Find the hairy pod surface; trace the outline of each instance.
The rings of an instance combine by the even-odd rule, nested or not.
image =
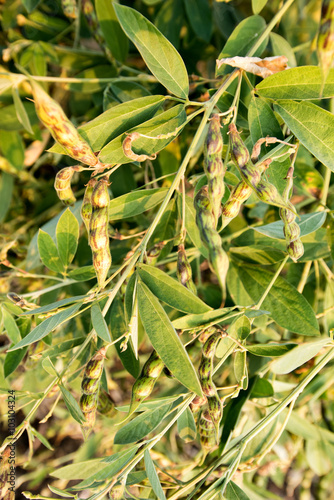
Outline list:
[[[298,239],[298,240],[291,242],[288,244],[287,249],[290,256],[295,262],[304,255],[304,247],[302,242]]]
[[[239,213],[241,205],[249,198],[252,193],[252,188],[244,181],[240,181],[234,188],[231,192],[228,201],[224,205],[222,209],[223,221],[224,225],[224,218],[232,219],[236,217]]]
[[[200,397],[202,396],[196,396],[192,401],[190,404],[190,408],[193,414],[195,414],[206,404],[207,400],[206,396]]]
[[[102,388],[101,388],[98,394],[97,409],[98,412],[104,415],[107,415],[111,413],[114,409],[114,403],[111,397],[108,392],[107,392]]]
[[[93,264],[97,277],[99,286],[102,287],[106,279],[111,263],[111,257],[109,245],[108,224],[109,220],[108,216],[109,210],[109,202],[108,183],[107,179],[103,178],[94,186],[91,198],[92,212],[89,229],[89,245],[91,246],[93,258]]]
[[[229,135],[231,151],[231,156],[237,167],[242,171],[243,167],[249,162],[250,156],[247,148],[241,138],[238,132],[234,123],[229,124]]]
[[[292,242],[298,239],[300,235],[300,229],[299,225],[295,222],[291,222],[291,223],[285,225],[283,229],[284,234],[288,242]]]
[[[82,411],[84,414],[91,411],[96,409],[97,405],[97,393],[93,393],[95,394],[82,394],[82,395],[80,399],[80,407]]]
[[[86,187],[81,208],[81,217],[86,227],[88,234],[89,232],[90,222],[92,214],[92,201],[91,201],[93,190],[97,183],[97,179],[93,178],[91,179],[90,179]]]
[[[68,119],[60,105],[55,101],[35,82],[31,81],[33,95],[36,112],[40,120],[50,131],[54,139],[65,149],[67,154],[78,161],[93,166],[97,165],[98,161],[89,145],[80,135],[70,120]]]
[[[86,377],[84,377],[84,378],[81,385],[81,389],[83,393],[87,395],[92,394],[96,394],[98,390],[99,384],[99,379],[94,379]]]
[[[72,190],[71,185],[71,180],[75,171],[76,171],[74,167],[66,167],[61,170],[57,173],[55,178],[54,187],[57,193],[59,199],[66,205],[72,205],[75,203],[76,199]]]
[[[150,377],[155,379],[159,377],[161,374],[164,367],[164,364],[159,356],[155,350],[151,353],[151,355],[143,367],[142,374],[144,376]]]
[[[179,244],[178,251],[177,269],[176,271],[177,277],[181,284],[197,295],[197,290],[192,278],[192,270],[189,262],[186,255],[185,249],[183,244]]]

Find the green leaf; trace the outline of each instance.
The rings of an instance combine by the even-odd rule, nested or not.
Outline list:
[[[106,463],[102,461],[103,459],[99,458],[97,459],[93,459],[82,462],[75,463],[61,467],[54,471],[50,473],[51,476],[60,479],[69,480],[73,480],[86,479],[96,473],[107,467]]]
[[[171,323],[166,313],[156,298],[145,284],[139,281],[138,284],[138,303],[140,316],[145,330],[154,348],[157,352],[166,366],[179,381],[183,385],[200,396],[201,394],[201,389],[196,372],[182,343]]]
[[[301,215],[299,220],[298,218],[294,221],[300,226],[300,237],[302,237],[312,233],[318,229],[323,226],[326,218],[326,213],[322,211],[323,212],[317,212],[306,214]],[[252,228],[257,232],[266,236],[270,238],[279,239],[285,239],[283,231],[284,226],[284,222],[280,220],[260,227]]]
[[[69,84],[68,88],[73,92],[80,92],[88,94],[91,94],[103,91],[107,84],[107,83],[99,81],[99,79],[104,78],[113,78],[117,77],[117,71],[114,65],[113,66],[110,62],[107,66],[106,64],[96,66],[92,68],[88,68],[81,72],[76,74],[76,78],[82,79],[83,81],[79,83],[73,83]],[[90,83],[89,79],[95,79],[94,83]]]
[[[76,400],[70,392],[62,385],[60,385],[60,390],[62,394],[65,404],[71,415],[78,423],[82,424],[85,422],[85,418]]]
[[[83,266],[76,269],[71,270],[68,274],[69,278],[73,279],[79,282],[91,280],[91,279],[96,278],[96,274],[93,265],[89,265],[87,266]]]
[[[279,359],[275,360],[271,365],[271,370],[276,374],[280,375],[290,373],[300,366],[316,356],[323,347],[330,342],[328,338],[320,339],[320,340],[299,345],[298,347],[295,347],[292,351],[287,353]]]
[[[296,347],[296,343],[286,343],[278,344],[270,343],[268,344],[245,345],[245,347],[248,351],[254,355],[258,356],[269,357],[277,357],[282,356]]]
[[[110,201],[109,208],[109,219],[113,221],[120,220],[138,215],[154,207],[162,202],[168,192],[168,188],[157,188],[155,189],[134,191],[114,199]]]
[[[159,500],[166,500],[166,498],[163,490],[160,483],[158,475],[155,468],[154,464],[150,455],[149,450],[145,450],[144,455],[145,471],[146,469],[147,476],[154,492],[156,496],[157,496]]]
[[[131,8],[117,4],[114,4],[115,11],[121,26],[127,35],[137,48],[144,60],[150,70],[158,80],[163,85],[172,93],[177,96],[186,99],[189,91],[188,75],[183,61],[181,57],[173,46],[159,31],[156,27],[141,14],[135,10]]]
[[[22,0],[22,3],[25,8],[26,9],[28,13],[30,13],[37,7],[40,2],[40,0]]]
[[[198,326],[203,326],[210,323],[213,324],[220,322],[231,317],[243,314],[243,313],[238,311],[234,312],[236,308],[234,307],[227,307],[229,308],[218,309],[201,314],[192,314],[178,318],[172,322],[174,328],[183,330],[186,329],[190,329],[194,328]]]
[[[282,118],[290,130],[309,151],[321,162],[334,172],[334,118],[333,114],[312,103],[304,102],[298,102],[283,100],[278,103],[274,104],[274,109]]]
[[[189,408],[186,409],[180,416],[177,421],[177,427],[178,433],[181,439],[186,443],[190,442],[196,439],[197,431],[196,427],[196,423],[194,419],[193,414]]]
[[[260,139],[268,136],[277,138],[283,140],[283,135],[279,124],[274,113],[268,103],[261,99],[253,97],[249,104],[248,115],[249,127],[253,144],[254,144]],[[265,153],[266,149],[263,145],[261,151]]]
[[[162,260],[168,256],[174,245],[175,231],[176,226],[177,228],[177,220],[178,214],[177,210],[176,201],[173,197],[169,202],[152,236],[149,241],[148,248],[158,243],[163,242],[169,240],[164,246],[161,251],[159,255],[158,260]]]
[[[324,476],[332,471],[332,464],[329,453],[329,448],[332,448],[332,455],[333,457],[334,447],[330,445],[326,442],[322,440],[312,439],[306,441],[306,446],[305,453],[307,461],[312,471],[318,476]]]
[[[109,142],[130,129],[144,122],[154,116],[166,99],[163,95],[154,95],[135,99],[118,105],[109,109],[94,119],[82,126],[78,128],[81,136],[88,142],[94,151],[99,151]],[[65,150],[60,146],[56,144],[48,150],[55,153],[66,154]]]
[[[211,37],[212,29],[212,12],[208,0],[185,0],[185,7],[188,19],[193,30],[196,35],[201,39],[208,43],[209,43]]]
[[[219,59],[237,56],[246,56],[249,50],[257,40],[259,36],[264,30],[266,26],[265,20],[261,16],[255,15],[247,18],[240,22],[229,37],[218,58]],[[225,74],[231,71],[231,67],[227,67],[227,65],[223,65],[216,72],[217,76]],[[265,48],[268,40],[267,37],[253,55],[254,56],[260,56]]]
[[[14,131],[2,131],[0,137],[0,145],[2,154],[16,170],[21,171],[24,167],[24,145],[21,135]]]
[[[204,258],[208,258],[208,250],[204,246],[201,239],[200,235],[199,230],[196,223],[196,214],[194,206],[193,198],[189,197],[190,196],[185,196],[185,223],[187,231],[187,234],[197,249],[200,251]],[[178,204],[179,212],[181,216],[182,210],[182,198],[181,194],[178,198],[179,203]]]
[[[167,404],[163,404],[158,407],[151,410],[148,410],[135,417],[135,418],[118,430],[115,436],[114,441],[115,444],[127,444],[135,442],[142,439],[156,428],[162,421],[171,409],[171,404],[168,402]]]
[[[132,129],[128,132],[138,132],[154,138],[152,139],[142,137],[138,138],[132,145],[132,149],[135,153],[151,155],[155,154],[165,148],[168,144],[174,140],[177,134],[181,133],[181,128],[176,135],[174,130],[186,123],[186,113],[183,105],[180,104],[175,106]],[[101,150],[99,157],[103,162],[119,163],[123,164],[133,162],[131,158],[125,156],[122,144],[125,138],[123,134],[114,139]],[[168,135],[167,138],[154,139],[160,135]]]
[[[16,113],[17,117],[19,121],[22,125],[30,134],[34,135],[34,133],[32,129],[29,117],[23,104],[19,95],[18,89],[14,86],[12,89],[12,95]]]
[[[140,403],[140,405],[136,408],[135,412],[142,412],[146,410],[150,410],[158,408],[168,403],[174,403],[180,396],[181,395],[178,395],[174,396],[169,396],[160,398],[156,398],[152,400],[146,400]],[[128,413],[130,408],[130,404],[126,405],[118,406],[114,409],[121,412]]]
[[[14,344],[19,342],[21,340],[21,336],[20,331],[13,316],[3,307],[1,308],[2,316],[2,321],[8,337]]]
[[[298,292],[293,286],[279,275],[262,305],[265,310],[270,311],[270,315],[280,326],[289,330],[304,335],[319,336],[319,330],[318,323],[313,310],[303,295]],[[273,278],[273,274],[265,269],[247,265],[237,266],[231,262],[227,280],[230,294],[235,303],[243,305],[251,305],[251,303],[259,301],[265,291]],[[249,302],[242,293],[246,288],[247,294],[251,299]]]
[[[114,9],[113,3],[109,0],[95,0],[95,7],[99,23],[108,47],[113,55],[118,61],[125,62],[128,52],[129,45],[128,40],[120,26]]]
[[[247,389],[248,385],[248,381],[247,360],[247,353],[244,351],[236,351],[234,359],[234,372],[238,385],[244,389]]]
[[[106,342],[109,343],[111,342],[111,339],[108,327],[104,318],[101,311],[100,306],[96,303],[92,305],[91,312],[91,316],[93,328],[94,328],[98,336],[99,337]]]
[[[263,80],[256,86],[255,90],[260,96],[273,99],[306,100],[315,100],[320,98],[322,83],[321,68],[314,66],[301,66],[276,73]],[[334,68],[330,71],[324,86],[322,98],[330,98],[334,97]]]
[[[33,435],[38,438],[41,443],[48,449],[52,451],[54,450],[54,449],[46,438],[40,433],[35,429],[34,428],[30,428]]]
[[[250,333],[251,329],[251,325],[250,321],[248,317],[244,315],[243,315],[241,316],[240,316],[234,321],[229,329],[229,334],[234,338],[240,340],[245,340],[248,336]]]
[[[134,456],[138,448],[138,445],[136,445],[127,450],[123,451],[111,456],[103,460],[106,462],[110,462],[108,465],[98,472],[96,472],[80,483],[76,485],[73,489],[77,489],[82,490],[96,481],[102,481],[112,477],[128,463]]]
[[[235,260],[251,263],[255,263],[263,265],[270,265],[281,261],[285,258],[286,254],[282,251],[268,246],[254,245],[247,246],[235,247],[230,247],[229,251]]]
[[[5,218],[9,209],[11,202],[14,183],[14,177],[11,175],[1,171],[0,180],[0,222],[2,222]]]
[[[286,429],[297,436],[299,436],[306,440],[311,439],[323,440],[334,444],[334,433],[324,428],[317,425],[313,424],[309,421],[303,416],[299,415],[296,410],[291,412],[290,416],[286,425]],[[281,414],[282,422],[287,416],[287,408]]]
[[[288,41],[284,38],[276,33],[272,32],[270,34],[270,40],[272,51],[273,56],[280,56],[285,55],[288,59],[288,65],[292,68],[296,67],[297,63],[294,51]]]
[[[63,263],[62,263],[58,253],[58,250],[53,240],[49,234],[40,229],[39,228],[38,239],[38,248],[41,260],[42,260],[43,264],[51,270],[61,274],[64,270]]]
[[[186,313],[202,313],[212,310],[204,302],[176,280],[167,275],[166,273],[159,269],[145,264],[137,264],[137,272],[142,280],[156,297],[170,306]]]
[[[37,326],[25,337],[17,344],[9,349],[8,352],[16,350],[31,344],[40,340],[46,336],[51,332],[57,327],[66,321],[77,312],[80,308],[82,304],[80,303],[63,310],[56,314],[48,318],[41,323]]]
[[[180,33],[185,20],[183,0],[164,0],[164,1],[154,21],[155,25],[166,37],[174,46],[177,50],[180,43]],[[148,0],[145,1],[148,3]]]
[[[42,361],[42,366],[45,371],[54,377],[54,376],[59,377],[59,374],[56,369],[50,358],[47,355]]]
[[[29,311],[22,311],[21,316],[25,316],[38,315],[57,309],[69,304],[79,301],[83,302],[83,301],[86,297],[86,295],[80,295],[78,296],[74,296],[63,299],[59,301],[55,302],[49,304]]]
[[[112,305],[110,309],[110,313],[107,317],[107,321],[110,326],[110,329],[113,340],[114,341],[123,336],[127,331],[127,325],[125,321],[123,304],[118,294],[114,300]],[[140,363],[134,354],[131,342],[128,342],[127,349],[123,352],[120,347],[121,342],[116,342],[115,347],[120,359],[125,369],[135,378],[139,377],[140,369]]]
[[[230,481],[227,486],[224,494],[224,498],[227,500],[250,500],[249,498],[243,491],[239,486],[232,481]],[[252,0],[253,5],[257,1],[258,4],[259,0]],[[268,0],[265,0],[265,4],[266,2]],[[253,9],[254,11],[254,6]]]
[[[251,393],[250,397],[253,398],[260,398],[264,397],[265,398],[274,396],[274,391],[271,383],[266,379],[262,378],[258,378],[256,381]]]
[[[57,245],[59,254],[64,266],[67,267],[72,261],[75,255],[77,248],[79,237],[79,224],[76,218],[70,210],[67,208],[60,218],[57,225],[56,230]]]

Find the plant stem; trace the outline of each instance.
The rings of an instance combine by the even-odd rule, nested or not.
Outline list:
[[[307,280],[312,263],[312,261],[308,261],[305,265],[302,273],[301,278],[298,285],[297,290],[300,293],[302,293]]]

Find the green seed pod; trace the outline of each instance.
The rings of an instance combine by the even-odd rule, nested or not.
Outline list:
[[[192,270],[189,262],[186,255],[183,243],[178,246],[178,252],[177,269],[176,273],[179,280],[181,284],[197,295],[196,287],[192,279]]]
[[[86,227],[88,233],[89,233],[90,221],[92,214],[92,205],[91,201],[93,190],[97,183],[97,181],[95,178],[91,178],[88,183],[85,191],[81,209],[81,217]]]
[[[102,414],[107,415],[113,412],[114,410],[114,403],[111,397],[108,392],[107,392],[102,388],[101,388],[98,394],[97,411]]]
[[[221,200],[224,195],[225,190],[224,177],[225,171],[222,159],[223,141],[220,129],[220,119],[218,114],[214,114],[211,118],[204,148],[204,170],[206,174],[208,182],[208,194],[212,207],[216,227],[221,208]]]
[[[198,338],[199,341],[204,344],[208,339],[210,336],[216,332],[216,328],[212,326],[209,327],[203,331],[201,333]]]
[[[288,242],[292,242],[298,239],[300,235],[300,229],[299,225],[295,222],[291,222],[291,223],[285,225],[283,229],[284,234]]]
[[[104,360],[107,348],[103,347],[98,351],[95,354],[89,361],[86,366],[81,386],[82,393],[83,393],[80,399],[80,407],[87,421],[83,424],[82,429],[85,438],[88,436],[95,422],[95,415],[97,407],[99,387],[100,380],[102,375]]]
[[[223,414],[223,410],[221,402],[217,394],[214,394],[216,395],[212,397],[208,397],[208,412],[213,423],[215,428],[215,432],[217,440],[218,442],[219,432],[219,425]]]
[[[211,420],[207,410],[205,410],[201,415],[198,424],[198,428],[200,436],[201,445],[205,453],[207,453],[216,445],[215,426]]]
[[[72,205],[75,203],[76,199],[73,192],[71,188],[71,180],[75,171],[75,167],[66,167],[61,170],[57,173],[55,178],[54,187],[57,193],[59,199],[66,205]]]
[[[155,384],[158,378],[161,374],[164,368],[164,364],[161,359],[158,355],[155,350],[154,350],[146,362],[143,367],[140,375],[134,384],[132,388],[132,393],[129,413],[129,417],[144,399],[146,399],[152,392]]]
[[[31,80],[31,84],[35,107],[37,115],[42,122],[49,130],[56,141],[65,149],[67,154],[78,161],[93,166],[97,165],[98,161],[87,142],[81,137],[74,126],[67,117],[59,104],[55,101],[35,82]]]
[[[77,10],[76,0],[61,0],[61,3],[63,11],[66,17],[68,17],[70,19],[76,19],[78,14],[78,8]]]
[[[222,209],[223,223],[223,227],[226,227],[230,221],[238,215],[240,210],[241,205],[249,198],[252,193],[252,188],[244,181],[240,181],[234,188],[231,192],[228,201],[224,205]]]
[[[91,0],[82,0],[82,8],[84,15],[86,19],[91,32],[99,45],[104,46],[105,40],[103,34],[99,25],[97,17]]]
[[[240,170],[249,162],[250,156],[247,148],[240,137],[238,132],[234,123],[229,124],[229,135],[231,151],[231,155],[232,159]]]
[[[164,248],[166,244],[167,243],[163,241],[158,243],[154,245],[154,247],[149,250],[146,255],[146,260],[147,264],[154,266],[157,262],[159,258],[163,248]]]
[[[225,301],[226,295],[226,277],[229,265],[229,261],[226,253],[221,246],[221,237],[215,228],[216,224],[211,203],[208,196],[208,186],[203,186],[196,195],[194,199],[194,204],[196,212],[196,223],[199,229],[201,238],[203,242],[209,250],[209,259],[210,265],[213,271],[217,275],[220,286],[222,290],[223,302]]]
[[[96,393],[99,386],[99,379],[93,380],[95,379],[87,378],[85,377],[82,382],[81,387],[82,392],[87,395]]]
[[[323,81],[327,78],[328,73],[333,64],[334,56],[334,0],[322,0],[321,11],[321,17],[320,24],[318,32],[317,45],[317,51],[319,62],[323,75]]]
[[[109,219],[108,217],[109,205],[108,180],[103,178],[97,183],[93,189],[91,200],[92,206],[92,212],[89,229],[89,243],[91,247],[93,256],[93,264],[97,277],[99,286],[102,287],[106,279],[111,263],[111,257],[109,245],[108,225]]]
[[[284,208],[289,211],[292,210],[294,213],[294,209],[292,205],[284,200],[278,192],[274,185],[262,179],[256,186],[255,192],[258,198],[265,203],[273,205],[279,207]]]
[[[304,253],[304,249],[303,244],[299,239],[295,241],[289,243],[287,249],[290,256],[295,262],[301,257],[302,257]]]
[[[145,376],[156,379],[160,376],[164,367],[164,364],[159,356],[155,350],[154,350],[149,358],[146,362],[142,370],[142,375]]]
[[[206,396],[200,397],[202,396],[196,396],[192,401],[190,404],[190,408],[193,414],[195,414],[206,404],[207,400]]]
[[[204,357],[208,358],[213,359],[215,352],[217,346],[219,341],[222,337],[222,333],[218,330],[215,329],[215,330],[207,340],[204,345],[202,349],[202,353]]]

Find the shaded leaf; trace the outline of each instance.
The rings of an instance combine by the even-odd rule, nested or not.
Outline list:
[[[329,338],[320,339],[320,340],[299,345],[292,350],[291,352],[287,353],[279,359],[275,360],[271,365],[271,370],[275,373],[280,375],[290,373],[300,366],[316,356],[323,347],[329,342]]]
[[[59,385],[65,404],[71,415],[78,423],[82,424],[85,422],[85,418],[76,400],[70,392],[62,385]]]
[[[324,224],[326,217],[326,212],[313,212],[315,213],[304,214],[300,216],[300,219],[297,218],[295,221],[300,227],[300,237],[310,234],[320,228]],[[278,239],[285,239],[283,231],[284,226],[284,222],[280,220],[266,225],[254,228],[254,230],[271,238]]]
[[[123,62],[126,60],[129,45],[128,40],[120,26],[114,9],[113,4],[110,0],[95,0],[95,7],[99,23],[108,47],[112,55],[118,60]]]
[[[38,235],[38,248],[41,260],[45,266],[49,268],[49,269],[58,273],[62,273],[64,270],[63,264],[60,259],[59,255],[58,250],[53,240],[49,234],[40,229]]]
[[[59,255],[61,259],[64,266],[67,267],[72,261],[75,255],[77,248],[79,236],[79,225],[77,219],[69,209],[67,209],[62,215],[59,220],[56,229],[56,233],[57,243]]]
[[[249,500],[249,498],[243,491],[239,486],[232,481],[230,481],[227,485],[224,495],[225,499],[228,500]],[[252,1],[254,5],[254,0],[252,0]],[[268,0],[265,0],[265,4],[266,2]]]
[[[178,433],[181,439],[185,442],[190,442],[196,439],[197,432],[196,425],[193,414],[190,409],[191,408],[187,408],[180,416],[177,421],[177,427]]]
[[[166,500],[166,498],[163,490],[160,483],[158,475],[155,468],[154,464],[150,455],[149,450],[145,450],[144,455],[145,471],[146,469],[147,476],[154,492],[158,498],[160,500]]]
[[[271,357],[277,357],[282,356],[296,347],[296,343],[288,343],[276,344],[271,343],[267,344],[246,345],[245,348],[254,355],[258,356]]]
[[[155,189],[135,191],[121,196],[110,201],[109,208],[109,219],[112,221],[125,219],[123,218],[133,217],[150,209],[162,202],[166,195],[168,190],[167,188],[157,188]]]
[[[92,305],[91,312],[91,316],[93,327],[99,337],[103,340],[108,343],[111,342],[111,339],[108,327],[104,318],[101,311],[100,306],[96,303]]]

